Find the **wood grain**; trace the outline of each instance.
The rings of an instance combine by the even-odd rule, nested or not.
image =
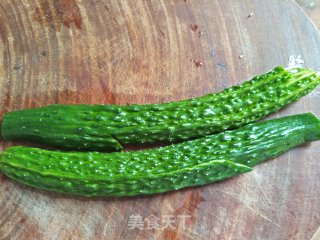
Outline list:
[[[318,28],[319,30],[320,28],[320,0],[296,0],[297,2],[306,12],[307,13]]]
[[[303,11],[293,1],[275,0],[262,1],[258,0],[138,0],[134,1],[124,0],[59,0],[55,1],[37,0],[1,0],[0,5],[0,106],[0,117],[9,110],[43,106],[52,103],[104,103],[108,104],[151,103],[176,100],[203,95],[243,81],[252,76],[266,71],[280,64],[285,65],[290,55],[302,55],[308,67],[317,68],[320,62],[320,35]],[[214,239],[310,239],[320,226],[320,167],[318,158],[320,143],[314,143],[294,150],[274,160],[256,167],[254,171],[230,180],[206,186],[155,196],[118,199],[88,199],[40,191],[17,184],[0,174],[0,239]],[[176,221],[174,228],[130,230],[128,226],[129,217],[135,214],[147,217],[153,214],[161,219],[166,215],[172,215]],[[271,117],[276,117],[309,111],[320,115],[320,96],[315,92]],[[185,228],[177,217],[182,215],[189,215]],[[1,148],[14,144],[1,142]]]

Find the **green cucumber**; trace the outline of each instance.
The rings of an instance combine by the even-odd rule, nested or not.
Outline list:
[[[320,120],[310,112],[306,114],[296,115],[273,120],[249,124],[244,127],[165,147],[140,151],[107,153],[95,152],[72,152],[54,151],[35,148],[21,147],[11,147],[4,150],[0,158],[0,170],[9,177],[17,181],[34,187],[58,192],[89,196],[132,196],[142,194],[155,194],[191,186],[201,185],[228,178],[250,170],[254,166],[264,161],[275,157],[295,147],[308,142],[320,140]]]
[[[9,165],[4,166],[6,174],[17,181],[37,188],[59,192],[80,195],[89,197],[92,196],[110,196],[114,197],[131,196],[146,194],[152,194],[161,193],[172,190],[177,190],[186,187],[202,185],[215,181],[222,180],[251,170],[250,167],[232,162],[223,160],[214,160],[209,162],[204,163],[187,168],[180,169],[174,172],[168,172],[157,174],[152,174],[137,176],[126,176],[118,177],[116,176],[111,179],[103,175],[89,174],[83,177],[76,172],[67,173],[57,168],[50,172],[43,173],[43,168],[36,165],[26,167]],[[19,168],[17,172],[17,167]]]
[[[320,84],[320,77],[312,70],[301,68],[287,70],[281,67],[277,67],[272,71],[252,79],[240,85],[228,88],[219,93],[213,93],[202,97],[174,102],[159,104],[121,106],[113,105],[50,105],[46,107],[16,111],[5,114],[1,127],[2,135],[5,140],[21,140],[32,141],[65,148],[92,150],[122,150],[122,144],[129,144],[152,143],[158,141],[172,142],[195,138],[229,129],[234,129],[256,121],[272,113],[297,100],[310,92]]]

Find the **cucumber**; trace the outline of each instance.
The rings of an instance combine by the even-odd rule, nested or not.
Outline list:
[[[7,140],[18,140],[31,141],[65,148],[106,151],[121,150],[123,144],[133,144],[152,143],[157,141],[168,142],[173,142],[196,138],[230,129],[234,129],[256,121],[268,115],[297,100],[311,91],[320,84],[320,77],[312,70],[301,68],[287,70],[277,66],[274,70],[245,82],[241,85],[230,87],[219,93],[214,93],[198,98],[160,104],[138,105],[119,106],[115,105],[50,105],[45,107],[9,112],[4,116],[1,129],[3,138]]]
[[[264,161],[275,157],[295,147],[308,142],[320,140],[320,120],[310,113],[250,124],[241,128],[207,136],[202,138],[160,148],[139,151],[106,153],[96,152],[66,152],[24,147],[11,147],[4,150],[0,158],[0,170],[9,177],[17,181],[37,188],[59,192],[88,196],[114,196],[118,197],[160,193],[190,186],[201,185],[228,178],[250,170],[254,166]]]
[[[13,179],[31,186],[43,189],[64,193],[75,194],[89,197],[92,196],[110,196],[114,197],[131,196],[146,194],[151,194],[161,193],[172,190],[177,190],[186,187],[199,185],[203,185],[210,182],[222,180],[251,170],[250,167],[232,162],[223,160],[215,160],[200,164],[187,168],[179,169],[178,171],[127,177],[126,176],[109,178],[103,175],[89,174],[83,177],[74,171],[66,173],[58,168],[52,172],[48,171],[44,174],[42,169],[36,165],[25,167],[20,166],[17,172],[17,166],[8,165],[4,165],[5,173]]]

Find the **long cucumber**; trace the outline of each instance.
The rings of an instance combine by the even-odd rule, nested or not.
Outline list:
[[[150,194],[159,193],[191,186],[201,185],[228,178],[250,170],[254,166],[264,161],[275,157],[295,147],[308,142],[320,140],[320,120],[310,113],[249,124],[244,127],[165,147],[140,151],[107,153],[95,152],[69,152],[45,150],[37,148],[19,147],[10,147],[3,151],[0,158],[0,170],[14,180],[34,187],[58,192],[89,196],[132,196],[142,194]]]
[[[172,142],[195,138],[229,129],[234,129],[256,121],[280,109],[297,100],[310,92],[320,84],[320,77],[312,70],[301,68],[287,70],[281,67],[277,67],[272,71],[252,79],[239,85],[228,88],[221,92],[209,94],[202,97],[174,102],[159,104],[121,106],[113,105],[50,105],[46,107],[9,112],[4,117],[1,128],[3,139],[8,140],[21,140],[32,141],[65,148],[92,150],[121,150],[123,144],[129,144],[152,143],[158,141]]]

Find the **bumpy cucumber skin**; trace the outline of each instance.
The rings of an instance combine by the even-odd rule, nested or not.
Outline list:
[[[127,175],[116,176],[112,178],[102,175],[97,175],[97,173],[86,174],[82,172],[76,172],[76,169],[72,172],[65,172],[58,167],[51,171],[46,167],[41,166],[41,164],[31,164],[28,166],[4,164],[3,168],[6,175],[19,182],[42,189],[65,193],[80,195],[89,197],[92,196],[109,196],[114,197],[133,196],[145,194],[156,194],[192,186],[197,186],[202,185],[232,177],[251,170],[250,167],[232,162],[223,160],[214,160],[209,162],[204,163],[188,168],[184,168],[174,172],[169,172],[157,174],[137,175]],[[54,165],[61,167],[62,163],[54,163]],[[38,151],[30,149],[35,153]]]
[[[72,152],[50,151],[36,148],[18,147],[12,147],[3,151],[0,160],[0,168],[6,175],[22,183],[43,189],[87,196],[132,196],[142,194],[154,194],[190,186],[201,185],[230,177],[249,170],[254,166],[264,161],[275,157],[299,145],[313,141],[320,140],[320,120],[310,113],[250,124],[242,128],[236,129],[173,145],[160,148],[141,151],[105,153],[97,152]]]
[[[286,70],[281,67],[277,67],[271,72],[254,78],[240,85],[231,87],[219,93],[209,94],[203,97],[180,101],[160,104],[119,106],[113,105],[50,105],[46,107],[10,112],[5,115],[2,124],[2,135],[5,140],[22,140],[38,142],[55,146],[78,149],[109,150],[118,150],[122,148],[121,144],[128,144],[151,143],[158,141],[177,141],[195,138],[229,129],[235,129],[262,118],[297,100],[311,91],[320,84],[320,79],[312,70],[299,68],[291,70]]]

